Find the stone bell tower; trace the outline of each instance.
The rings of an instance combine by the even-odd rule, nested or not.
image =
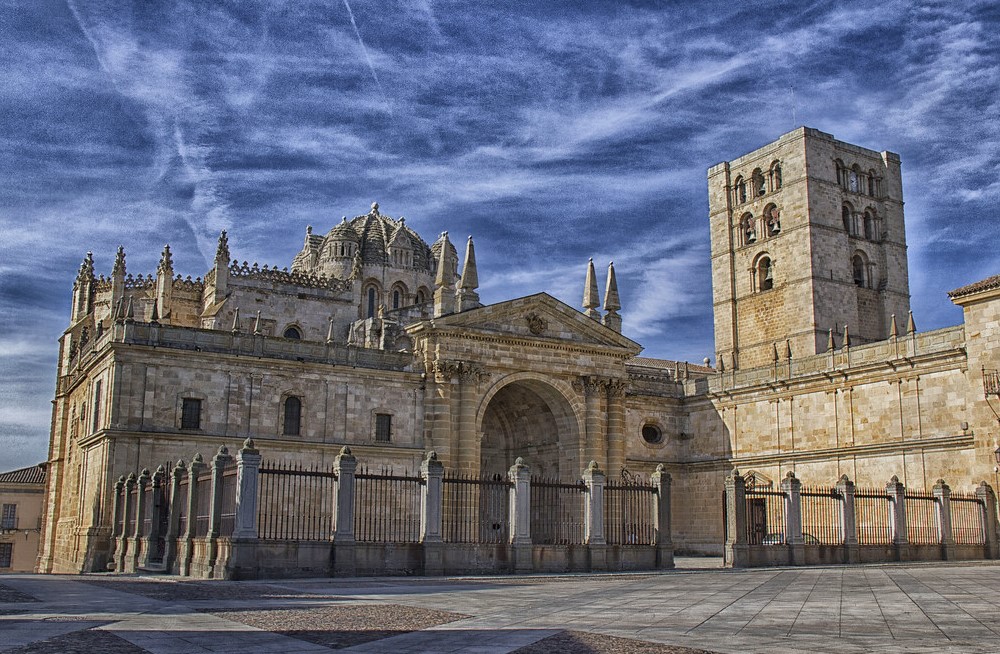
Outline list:
[[[718,361],[727,369],[770,365],[777,359],[826,352],[831,329],[836,347],[842,347],[846,325],[853,345],[886,339],[893,330],[893,315],[901,334],[910,308],[899,155],[889,152],[877,152],[846,143],[818,130],[802,127],[753,152],[709,168],[708,175],[716,352]]]

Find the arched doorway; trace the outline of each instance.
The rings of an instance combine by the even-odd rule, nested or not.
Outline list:
[[[516,458],[521,456],[530,467],[533,475],[566,480],[576,479],[580,473],[581,448],[580,429],[576,414],[565,394],[549,382],[519,375],[515,379],[504,380],[487,398],[479,423],[479,431],[482,436],[480,451],[480,471],[485,475],[505,474]]]

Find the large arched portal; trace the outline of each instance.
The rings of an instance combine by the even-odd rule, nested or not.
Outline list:
[[[523,457],[534,475],[562,479],[574,479],[580,474],[581,444],[579,424],[572,406],[563,393],[548,382],[529,378],[510,380],[498,388],[488,399],[480,419],[481,447],[481,473],[487,475],[504,474],[518,456]]]

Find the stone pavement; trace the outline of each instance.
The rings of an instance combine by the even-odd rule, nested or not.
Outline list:
[[[242,582],[205,582],[166,577],[0,575],[0,651],[30,654],[101,651],[110,654],[204,652],[458,652],[482,654],[580,652],[769,652],[1000,653],[1000,565],[990,562],[970,564],[909,564],[741,570],[685,569],[662,573],[517,577],[322,579]]]

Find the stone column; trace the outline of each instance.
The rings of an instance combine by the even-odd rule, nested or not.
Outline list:
[[[442,530],[443,484],[444,465],[438,460],[436,452],[430,450],[419,468],[424,482],[421,492],[421,512],[420,537],[423,549],[425,575],[439,575],[444,573],[444,554]]]
[[[154,563],[161,563],[163,559],[158,559],[157,555],[159,550],[158,543],[162,535],[160,531],[161,512],[165,509],[163,499],[163,489],[166,472],[162,464],[154,471],[151,480],[151,503],[145,508],[150,517],[150,528],[143,540],[141,567],[147,568]]]
[[[788,472],[781,484],[781,489],[784,494],[785,508],[785,542],[788,549],[791,565],[805,565],[805,551],[802,530],[801,489],[801,482],[797,479],[792,471]]]
[[[457,364],[459,386],[458,429],[457,438],[454,442],[457,449],[458,469],[469,474],[478,474],[480,465],[480,442],[476,430],[476,393],[479,381],[486,374],[482,368],[477,365],[462,361]]]
[[[112,507],[112,550],[110,555],[111,561],[116,562],[124,546],[123,538],[124,526],[124,503],[126,500],[123,495],[125,480],[124,476],[120,476],[113,486],[114,500]],[[116,572],[122,572],[121,568],[116,565]]]
[[[844,555],[844,562],[850,564],[859,563],[859,545],[857,535],[857,530],[855,496],[855,485],[845,473],[839,480],[836,487],[841,499],[841,530],[843,539]]]
[[[726,539],[724,550],[724,564],[728,567],[746,567],[749,562],[748,558],[746,501],[745,490],[745,480],[736,469],[725,479]]]
[[[587,487],[587,491],[585,495],[584,520],[584,543],[588,546],[589,566],[590,571],[608,570],[608,566],[604,519],[604,492],[606,480],[605,474],[599,467],[596,461],[592,460],[582,474],[583,480]]]
[[[886,492],[889,497],[892,539],[893,546],[896,548],[897,560],[906,561],[910,560],[906,513],[905,492],[905,487],[894,474],[886,486]]]
[[[523,457],[517,457],[514,464],[508,471],[508,477],[512,484],[509,497],[510,541],[515,573],[524,573],[529,572],[533,569],[532,546],[530,530],[531,519],[530,510],[530,467],[524,463]]]
[[[257,501],[261,456],[253,440],[248,438],[244,442],[236,457],[237,467],[235,522],[232,536],[232,540],[254,540],[258,539],[257,524],[258,510]]]
[[[950,488],[942,479],[938,479],[932,490],[935,498],[936,518],[942,560],[953,560],[955,556],[955,543],[953,537],[950,504]]]
[[[997,499],[993,489],[986,481],[982,481],[975,491],[981,503],[982,521],[985,538],[985,557],[992,559],[1000,559],[1000,530],[998,530]]]
[[[120,572],[130,572],[126,568],[126,563],[127,559],[130,555],[130,550],[135,548],[136,544],[132,539],[132,535],[128,529],[128,523],[134,517],[136,508],[131,499],[133,490],[136,486],[136,477],[135,473],[130,473],[126,479],[123,490],[123,508],[122,529],[121,546],[117,551],[116,570]]]
[[[604,432],[604,420],[601,414],[601,401],[604,395],[604,386],[595,377],[585,376],[580,378],[577,389],[583,391],[585,404],[585,425],[586,433],[583,439],[583,456],[588,460],[593,460],[606,463],[608,455],[606,434]]]
[[[611,379],[607,385],[607,414],[608,472],[612,475],[620,475],[625,466],[626,458],[625,435],[624,431],[625,423],[625,408],[624,399],[627,382],[619,379]]]
[[[125,565],[127,572],[134,572],[138,570],[143,556],[143,547],[146,543],[143,532],[144,517],[147,511],[146,490],[150,482],[150,471],[144,467],[136,480],[135,488],[136,492],[135,513],[135,523],[132,532],[127,535],[132,539]]]
[[[355,474],[358,460],[352,455],[349,447],[344,446],[335,460],[334,467],[337,477],[334,487],[334,523],[332,533],[334,564],[334,574],[353,576],[356,570],[355,555],[354,516]]]
[[[663,464],[658,464],[651,476],[651,480],[654,488],[653,499],[653,515],[656,551],[656,568],[674,568],[674,559],[672,539],[672,520],[671,505],[672,479],[670,474],[666,472]]]
[[[217,454],[211,459],[211,497],[209,509],[209,525],[206,537],[212,539],[218,538],[221,530],[222,499],[223,489],[223,479],[224,469],[233,459],[225,445],[220,445]]]
[[[171,476],[169,492],[169,513],[167,529],[165,537],[163,561],[164,570],[170,573],[175,573],[174,564],[177,558],[177,540],[180,536],[180,517],[182,510],[180,495],[180,487],[182,479],[187,473],[187,469],[183,460],[179,460],[171,472]]]
[[[187,523],[184,533],[180,535],[178,546],[179,564],[179,573],[183,576],[189,576],[191,572],[191,567],[193,552],[193,539],[196,528],[198,507],[198,478],[207,466],[204,462],[201,453],[196,453],[193,457],[189,469],[189,476],[187,506]]]

